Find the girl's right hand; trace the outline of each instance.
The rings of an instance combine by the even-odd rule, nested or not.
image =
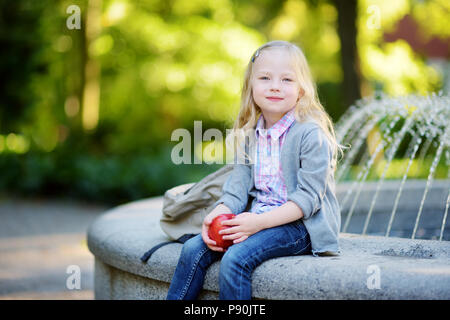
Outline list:
[[[208,247],[210,249],[214,251],[223,252],[226,250],[222,248],[217,246],[215,241],[209,238],[208,233],[209,228],[214,218],[221,214],[232,213],[230,209],[226,206],[224,204],[220,204],[214,209],[204,218],[202,226],[202,238],[205,243]]]

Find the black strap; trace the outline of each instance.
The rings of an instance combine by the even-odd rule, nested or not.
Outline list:
[[[193,237],[197,235],[198,234],[184,234],[179,238],[175,240],[171,241],[163,242],[153,247],[143,255],[140,259],[143,262],[147,262],[153,253],[157,250],[163,246],[174,243],[181,243],[183,244],[188,240]]]

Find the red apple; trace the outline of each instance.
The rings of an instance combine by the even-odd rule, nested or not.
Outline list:
[[[213,220],[209,228],[208,233],[209,238],[215,241],[216,242],[216,246],[221,247],[225,249],[232,245],[234,241],[230,240],[223,240],[222,237],[224,235],[220,234],[219,235],[219,231],[230,227],[231,226],[222,225],[221,223],[222,221],[231,219],[235,217],[235,214],[221,214],[216,217]]]

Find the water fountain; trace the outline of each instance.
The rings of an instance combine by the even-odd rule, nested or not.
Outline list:
[[[296,300],[303,299],[388,299],[450,299],[450,240],[450,232],[448,215],[450,182],[449,171],[449,152],[450,97],[432,95],[427,97],[409,96],[400,98],[380,97],[362,100],[348,110],[336,125],[336,135],[341,144],[350,145],[338,165],[336,175],[336,191],[342,210],[342,226],[340,238],[341,255],[318,258],[308,255],[270,259],[257,268],[252,276],[253,296],[257,299]],[[111,209],[90,226],[88,233],[88,247],[95,257],[95,299],[164,299],[182,248],[182,244],[171,244],[158,249],[145,264],[139,259],[148,249],[168,239],[161,229],[159,221],[163,203],[162,196],[133,202]],[[218,299],[219,262],[208,268],[201,299]]]
[[[381,95],[373,98],[366,98],[359,101],[344,114],[336,125],[336,137],[341,144],[349,146],[339,164],[336,174],[337,193],[342,209],[342,232],[423,239],[450,240],[450,229],[447,217],[449,206],[450,192],[450,97],[441,95],[393,97]]]

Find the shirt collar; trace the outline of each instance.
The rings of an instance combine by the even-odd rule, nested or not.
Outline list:
[[[294,108],[289,111],[279,120],[270,128],[268,130],[264,128],[265,120],[262,113],[257,122],[255,133],[257,139],[259,135],[266,137],[269,133],[272,139],[278,139],[291,125],[295,120]]]

